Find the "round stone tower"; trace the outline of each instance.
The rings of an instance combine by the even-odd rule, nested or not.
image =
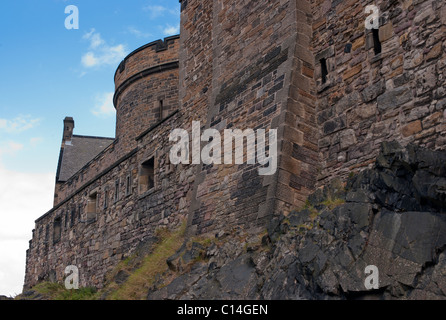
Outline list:
[[[139,135],[151,127],[156,125],[178,108],[179,102],[178,95],[179,73],[179,36],[173,36],[164,39],[155,41],[138,48],[127,56],[120,64],[115,74],[115,86],[114,105],[116,109],[116,134],[117,142],[116,147],[121,152],[127,152],[133,149],[137,144],[136,139]]]

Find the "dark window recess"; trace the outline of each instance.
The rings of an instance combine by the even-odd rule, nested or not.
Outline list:
[[[64,223],[64,229],[67,230],[68,226],[69,217],[68,219],[69,212],[67,211],[65,212]]]
[[[96,216],[98,205],[98,196],[96,192],[90,195],[87,201],[87,220],[92,220],[96,218]]]
[[[114,200],[115,202],[119,201],[119,185],[120,183],[118,179],[115,183],[115,187]]]
[[[105,190],[104,194],[103,207],[105,209],[109,208],[108,207],[108,198],[109,194],[108,190]]]
[[[83,205],[79,204],[78,209],[78,214],[77,212],[78,218],[79,222],[80,221],[82,216],[82,206]]]
[[[372,29],[373,40],[374,46],[374,52],[376,56],[382,52],[382,48],[381,43],[379,37],[379,29]]]
[[[48,243],[49,239],[49,225],[46,225],[45,234],[45,242]]]
[[[344,53],[350,53],[352,48],[352,44],[350,43],[349,43],[345,45],[344,49]]]
[[[72,208],[71,211],[70,223],[70,227],[73,227],[75,223],[75,214],[76,214],[75,210],[76,212],[75,208]]]
[[[159,100],[159,120],[161,120],[165,117],[163,117],[164,107],[164,102],[163,100]]]
[[[327,62],[325,58],[322,58],[320,61],[321,66],[321,70],[322,84],[325,84],[327,80],[328,73]]]
[[[142,164],[140,169],[139,182],[139,189],[140,193],[144,193],[153,188],[154,186],[154,158],[151,158]]]
[[[126,196],[130,195],[132,191],[132,180],[130,175],[126,177]]]
[[[55,243],[59,242],[61,238],[62,226],[62,221],[61,217],[58,217],[54,219],[53,228],[53,243]]]

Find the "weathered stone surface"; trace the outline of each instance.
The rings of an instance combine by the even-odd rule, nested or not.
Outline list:
[[[376,83],[364,89],[361,95],[364,102],[369,102],[375,99],[379,96],[384,93],[385,89],[385,80],[381,80]]]
[[[344,97],[340,99],[340,100],[336,105],[336,114],[341,114],[347,110],[357,105],[360,99],[359,93],[355,91],[355,92]]]
[[[352,169],[356,171],[368,166],[379,151],[379,142],[395,138],[435,147],[440,150],[445,149],[445,143],[437,134],[441,136],[445,128],[438,123],[427,126],[416,127],[414,131],[402,127],[416,120],[424,121],[437,111],[444,109],[441,100],[444,96],[442,88],[446,73],[444,45],[444,3],[429,1],[404,1],[398,2],[382,1],[378,3],[381,15],[379,33],[381,53],[377,54],[373,33],[360,24],[355,23],[363,13],[352,3],[343,5],[336,2],[335,8],[325,14],[317,4],[313,9],[313,18],[317,21],[324,20],[324,24],[313,26],[313,45],[317,53],[336,43],[335,59],[337,72],[329,72],[336,80],[329,78],[329,86],[318,88],[317,98],[321,106],[318,111],[317,118],[320,125],[319,145],[323,162],[317,185],[321,185],[340,175],[346,177]],[[346,115],[347,121],[345,129],[353,129],[356,133],[356,139],[362,143],[361,148],[354,144],[342,149],[334,136],[338,134],[332,120]],[[339,108],[347,98],[359,93],[362,100],[350,108]],[[353,49],[349,52],[344,52],[348,43]],[[430,103],[436,103],[440,106],[434,110]],[[361,3],[362,8],[369,4]],[[316,78],[321,76],[315,73]]]
[[[392,90],[393,91],[388,91],[381,95],[377,97],[378,109],[382,112],[384,112],[398,107],[412,100],[412,94],[410,89],[402,87]]]
[[[309,209],[292,212],[288,217],[274,220],[268,227],[268,235],[272,242],[271,251],[237,251],[236,247],[247,246],[243,241],[237,245],[233,235],[225,245],[219,248],[212,246],[208,251],[208,255],[219,258],[208,262],[208,269],[202,266],[167,285],[171,298],[202,298],[205,291],[208,298],[261,299],[446,299],[445,264],[446,232],[446,200],[443,193],[426,194],[418,189],[416,176],[424,172],[445,176],[445,152],[434,152],[414,146],[402,148],[397,142],[383,144],[382,151],[374,169],[368,170],[350,178],[345,189],[336,181],[311,195],[308,202],[319,214],[310,213]],[[379,289],[371,290],[365,288],[365,268],[368,264],[376,266],[379,271]],[[346,199],[331,210],[326,206],[335,199]],[[433,186],[439,178],[425,177],[422,180]],[[394,182],[383,182],[383,174],[389,175]],[[408,195],[411,200],[403,203]],[[245,238],[238,233],[240,239]]]
[[[402,135],[406,137],[413,135],[421,131],[422,129],[421,121],[417,120],[408,124],[403,127],[402,128]]]
[[[343,79],[344,81],[349,79],[355,75],[362,71],[362,66],[361,64],[357,64],[357,65],[346,71],[343,75]]]
[[[443,170],[427,153],[413,147],[407,152],[386,144],[376,162],[377,171],[363,171],[374,164],[382,142],[394,139],[441,150],[446,148],[445,103],[446,56],[444,51],[445,5],[442,1],[378,1],[381,13],[380,47],[375,43],[372,31],[364,29],[364,7],[371,1],[234,1],[190,0],[182,4],[181,25],[182,37],[155,43],[135,52],[120,65],[116,74],[117,140],[65,183],[58,185],[55,199],[56,207],[38,220],[28,254],[26,285],[45,280],[63,280],[65,266],[75,262],[81,267],[82,285],[101,286],[107,271],[136,250],[140,242],[153,237],[158,228],[177,226],[186,218],[190,234],[220,233],[224,228],[267,228],[270,232],[264,243],[275,243],[278,257],[270,266],[271,277],[264,276],[250,297],[315,298],[320,293],[346,298],[352,292],[362,295],[364,252],[373,224],[367,225],[365,217],[387,210],[391,212],[443,212],[444,191]],[[226,165],[172,166],[169,161],[169,134],[173,128],[189,129],[193,120],[201,122],[202,128],[279,129],[279,175],[262,178],[256,175],[258,165]],[[382,290],[365,296],[414,296],[438,296],[441,289],[431,284],[408,291],[415,275],[420,273],[419,264],[398,255],[395,260],[410,271],[397,270],[400,286],[387,277]],[[358,172],[343,208],[333,210],[314,199],[327,196],[325,188],[308,199],[321,212],[316,221],[311,207],[301,216],[292,210],[303,206],[315,187],[323,187],[336,178],[344,178]],[[217,272],[229,260],[215,256],[209,266],[162,293],[161,297],[173,297],[178,289],[186,293],[180,297],[192,298],[187,286],[197,285],[196,292],[216,294],[221,288],[218,279],[210,284],[199,273],[209,269]],[[143,163],[154,157],[155,189],[141,192],[140,175]],[[202,250],[185,249],[171,267],[179,273],[184,263],[183,257],[191,263],[201,258]],[[376,252],[390,258],[382,232],[376,231]],[[420,275],[420,280],[435,275],[436,283],[441,284],[441,271],[435,267]],[[266,268],[265,259],[258,263],[254,253],[250,252],[257,275]],[[296,233],[307,232],[305,241],[281,236],[290,230]],[[234,243],[222,251],[233,258],[241,255]],[[175,66],[155,76],[144,72],[157,70],[159,64]],[[85,212],[95,193],[99,211]],[[278,218],[281,212],[290,214],[287,223]],[[230,270],[245,270],[238,261]],[[246,295],[248,284],[234,295]],[[307,249],[318,246],[319,253],[314,255]],[[296,249],[292,249],[281,240],[291,241]],[[179,110],[165,119],[166,111]],[[61,237],[54,237],[54,230],[61,230]],[[299,258],[299,247],[305,254]]]
[[[357,143],[355,131],[352,129],[348,129],[343,131],[340,134],[340,143],[341,149],[346,149],[351,146]]]

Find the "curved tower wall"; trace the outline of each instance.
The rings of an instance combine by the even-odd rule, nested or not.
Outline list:
[[[178,67],[179,35],[167,38],[150,43],[130,53],[120,64],[115,75],[115,87],[114,104],[117,112],[116,129],[117,147],[120,152],[128,152],[137,146],[136,138],[149,128],[157,123],[178,108]]]

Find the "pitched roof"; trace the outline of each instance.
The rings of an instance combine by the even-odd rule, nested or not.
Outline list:
[[[65,182],[94,158],[115,140],[112,138],[96,137],[73,135],[71,141],[66,142],[64,147],[61,151],[57,172],[56,181],[61,182]]]

